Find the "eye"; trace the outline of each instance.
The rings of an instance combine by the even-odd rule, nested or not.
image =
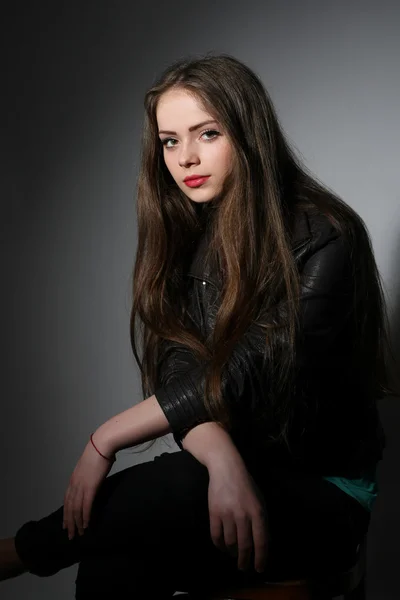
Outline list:
[[[214,138],[222,134],[216,130],[209,130],[203,131],[201,135],[211,135],[212,133],[213,137],[210,139],[216,139]]]
[[[173,141],[171,142],[175,142],[177,141],[173,138],[166,138],[160,141],[164,147],[170,148],[174,146],[167,146],[168,142]]]
[[[213,141],[217,137],[221,135],[221,133],[216,130],[209,129],[204,131],[200,134],[200,138],[201,137],[205,135],[209,136],[213,136],[211,137],[205,138],[205,141]],[[176,142],[178,141],[174,138],[164,138],[161,142],[164,147],[168,149],[174,148],[176,144],[174,143],[170,146],[170,142]]]

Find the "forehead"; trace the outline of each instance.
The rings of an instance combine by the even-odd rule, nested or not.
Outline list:
[[[206,118],[213,118],[211,114],[207,111],[198,98],[184,90],[169,90],[162,95],[158,102],[156,112],[157,122],[160,129],[184,129],[189,127]]]

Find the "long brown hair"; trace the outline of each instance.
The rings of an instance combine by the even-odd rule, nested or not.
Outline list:
[[[327,215],[335,226],[347,236],[353,249],[354,272],[356,279],[355,308],[359,315],[358,348],[377,397],[388,393],[386,363],[387,327],[384,297],[367,230],[361,218],[335,194],[311,175],[289,146],[270,98],[259,77],[243,63],[231,56],[225,54],[178,61],[166,69],[146,94],[141,163],[137,191],[138,242],[133,277],[133,299],[131,315],[131,345],[142,375],[143,398],[151,396],[157,388],[159,347],[163,340],[175,340],[188,348],[208,367],[204,401],[210,417],[229,430],[232,419],[221,392],[221,373],[236,343],[254,320],[265,326],[265,355],[274,359],[268,363],[268,377],[271,382],[270,407],[279,424],[277,436],[286,440],[292,412],[291,393],[295,361],[295,343],[299,312],[299,276],[291,248],[291,225],[297,206],[313,206]],[[183,89],[195,96],[206,110],[222,125],[232,144],[234,163],[222,193],[202,209],[211,235],[206,257],[216,265],[220,265],[222,281],[220,304],[212,337],[204,341],[185,322],[184,269],[202,230],[201,212],[177,186],[165,165],[158,133],[156,114],[157,104],[163,93],[174,88]],[[285,322],[263,323],[261,312],[268,313],[280,303],[285,305]],[[139,333],[142,358],[140,358],[136,338]]]

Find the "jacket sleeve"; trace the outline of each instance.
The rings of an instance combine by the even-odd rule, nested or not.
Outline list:
[[[349,313],[351,296],[344,285],[350,255],[346,245],[341,237],[335,232],[330,231],[326,236],[320,236],[312,249],[305,253],[306,258],[301,268],[300,315],[300,336],[296,356],[300,365],[306,365],[315,361],[324,361],[340,329],[345,326],[345,319]],[[205,376],[205,365],[200,363],[187,348],[174,342],[168,342],[162,369],[161,385],[154,393],[168,420],[177,443],[192,428],[198,424],[211,420],[203,403]],[[231,407],[244,400],[249,408],[268,394],[268,365],[264,361],[264,355],[266,332],[257,323],[253,323],[238,342],[224,367],[222,375],[222,394]]]

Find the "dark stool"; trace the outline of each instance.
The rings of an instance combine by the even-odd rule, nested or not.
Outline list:
[[[366,536],[357,548],[355,562],[352,568],[347,571],[324,576],[320,581],[317,576],[311,580],[275,582],[265,582],[254,587],[238,588],[225,588],[211,589],[205,593],[197,594],[193,590],[187,597],[194,600],[331,600],[338,596],[344,596],[344,600],[365,600],[366,540]]]

